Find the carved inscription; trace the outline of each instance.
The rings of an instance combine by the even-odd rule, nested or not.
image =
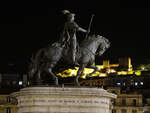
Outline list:
[[[69,99],[67,100],[63,99],[65,100],[60,99],[62,100],[58,100],[54,99],[56,100],[22,100],[18,103],[23,103],[21,104],[26,103],[30,103],[35,102],[33,103],[40,102],[46,103],[44,102],[53,103],[64,103],[68,104],[72,103],[73,105],[73,103],[82,104],[110,104],[108,102],[101,100],[77,100]]]

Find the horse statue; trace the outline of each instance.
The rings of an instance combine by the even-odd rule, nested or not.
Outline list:
[[[50,76],[54,79],[55,85],[59,85],[58,80],[58,78],[55,73],[54,75],[53,69],[60,60],[63,59],[64,64],[66,64],[71,65],[72,63],[71,58],[70,48],[66,46],[68,44],[64,44],[57,42],[54,43],[48,47],[40,49],[36,54],[35,57],[32,62],[32,67],[30,71],[30,78],[32,78],[34,74],[35,76],[36,74],[37,84],[42,84],[41,81],[42,72],[44,71],[49,73]],[[93,72],[87,75],[87,77],[91,76],[93,74],[97,71],[97,67],[92,65],[95,61],[95,56],[97,55],[101,56],[110,46],[110,44],[109,40],[102,36],[98,35],[93,35],[91,36],[90,36],[86,39],[82,41],[78,47],[76,57],[78,64],[80,65],[76,75],[75,82],[77,86],[80,86],[79,79],[82,73],[84,68],[87,67],[93,68],[94,70]]]

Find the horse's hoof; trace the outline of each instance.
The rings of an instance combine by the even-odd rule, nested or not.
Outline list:
[[[59,87],[59,84],[54,85],[58,87]]]
[[[58,78],[56,78],[55,85],[58,86],[59,86]]]
[[[78,86],[79,88],[80,84],[79,82],[78,82],[76,82],[76,86]]]

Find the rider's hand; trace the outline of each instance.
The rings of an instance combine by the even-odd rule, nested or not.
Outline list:
[[[91,33],[90,32],[90,30],[87,30],[87,34]]]

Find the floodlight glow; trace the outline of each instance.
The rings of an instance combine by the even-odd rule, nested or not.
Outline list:
[[[19,85],[22,85],[24,83],[21,81],[19,81]]]
[[[119,82],[115,84],[119,85],[117,86],[120,86],[122,84]]]
[[[137,86],[138,86],[138,82],[135,82],[134,85]]]

